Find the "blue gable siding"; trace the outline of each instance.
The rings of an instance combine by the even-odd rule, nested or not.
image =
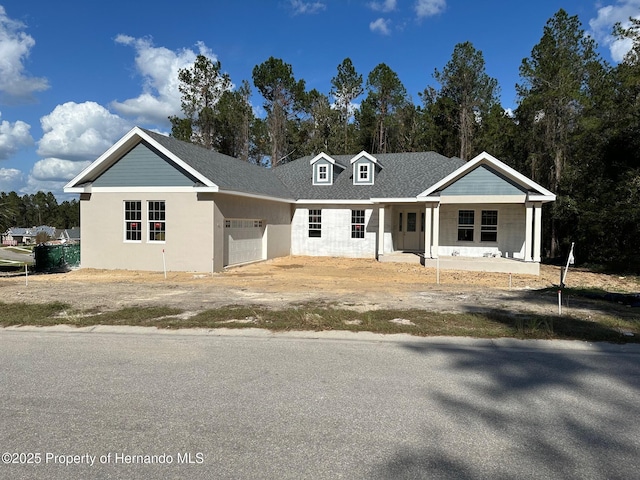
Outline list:
[[[441,195],[518,195],[528,192],[523,187],[517,184],[486,165],[481,165],[476,168],[441,191]]]
[[[314,163],[313,168],[313,184],[324,184],[328,185],[332,184],[332,178],[334,173],[333,170],[333,165],[328,161],[324,159],[320,159]],[[320,180],[318,174],[320,165],[327,165],[327,180]]]
[[[170,161],[165,156],[142,141],[93,181],[93,186],[106,187],[188,186],[193,186],[197,180],[189,174]]]

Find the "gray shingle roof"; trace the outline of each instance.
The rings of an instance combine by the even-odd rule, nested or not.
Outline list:
[[[165,148],[170,151],[190,166],[224,190],[235,191],[251,194],[287,199],[292,199],[292,193],[270,169],[250,164],[236,158],[186,142],[150,131],[144,130],[148,135]]]
[[[293,193],[296,199],[323,200],[335,199],[342,200],[363,200],[373,198],[407,198],[416,196],[463,165],[464,161],[457,158],[449,158],[434,152],[414,152],[410,153],[384,154],[373,155],[383,168],[375,170],[374,185],[354,185],[350,162],[354,155],[337,155],[331,157],[338,163],[346,167],[344,170],[334,169],[334,181],[332,185],[313,185],[312,177],[311,156],[304,157],[276,168],[274,172]]]
[[[311,156],[306,156],[272,169],[256,166],[232,157],[163,135],[147,130],[143,130],[161,145],[224,190],[228,190],[287,199],[328,200],[367,200],[371,198],[407,198],[416,196],[463,165],[464,161],[457,158],[449,158],[434,152],[421,152],[373,155],[382,167],[376,169],[373,185],[354,185],[350,162],[354,155],[342,155],[330,156],[345,169],[335,168],[333,185],[313,185],[312,168],[310,164]]]

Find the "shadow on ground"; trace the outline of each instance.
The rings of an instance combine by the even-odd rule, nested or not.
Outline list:
[[[597,344],[594,350],[577,352],[570,349],[539,348],[490,346],[482,347],[466,347],[417,343],[404,343],[402,347],[424,357],[425,363],[435,362],[444,352],[453,373],[450,382],[424,388],[424,409],[445,412],[420,426],[424,433],[424,447],[414,445],[401,449],[376,473],[380,478],[495,479],[519,478],[618,479],[637,477],[638,465],[640,410],[636,395],[640,390],[640,353],[611,353],[612,346]]]

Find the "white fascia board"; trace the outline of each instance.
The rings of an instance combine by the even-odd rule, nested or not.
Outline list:
[[[372,203],[416,203],[420,201],[424,201],[424,199],[415,197],[400,197],[396,198],[371,198]]]
[[[193,193],[197,191],[195,187],[189,186],[148,186],[126,187],[93,187],[88,185],[85,187],[76,187],[81,191],[76,193]]]
[[[310,165],[312,165],[318,161],[318,160],[322,159],[326,160],[332,164],[336,164],[335,160],[325,153],[323,152],[320,153],[310,160]]]
[[[133,137],[141,132],[138,127],[134,127],[128,132],[97,159],[91,163],[70,181],[65,185],[64,189],[71,188],[75,188],[76,185],[85,181],[88,176],[100,167],[119,151],[123,150],[127,150],[138,141]]]
[[[140,137],[152,145],[186,171],[196,178],[206,186],[217,187],[217,185],[178,157],[158,143],[137,127],[134,128],[138,128],[138,133]]]
[[[140,140],[144,140],[165,155],[182,168],[200,181],[205,185],[211,187],[218,187],[213,182],[194,169],[154,140],[138,127],[134,127],[117,142],[69,182],[65,185],[64,189],[71,188],[77,188],[76,185],[86,182],[89,177],[95,172],[112,163],[114,158],[120,156],[133,147]]]
[[[548,202],[552,202],[556,200],[556,195],[553,194],[549,195],[538,195],[529,193],[527,197],[527,201],[534,202],[540,202],[544,203]]]
[[[90,193],[90,186],[82,187],[69,187],[65,186],[62,190],[66,193]]]
[[[524,193],[517,195],[460,195],[446,196],[444,195],[440,197],[440,203],[443,204],[518,204],[525,204],[527,197]]]
[[[307,199],[302,199],[295,202],[297,204],[325,204],[336,205],[359,204],[363,204],[367,205],[375,203],[371,200],[367,199],[355,199],[347,200],[325,199],[319,199],[315,200]]]
[[[236,191],[226,190],[217,190],[217,193],[237,196],[257,199],[277,202],[286,203],[295,203],[296,201],[291,198],[287,198],[273,197],[265,195],[254,194]],[[211,191],[209,190],[196,190],[199,191]]]
[[[494,157],[486,152],[483,152],[472,159],[453,172],[449,175],[430,187],[419,195],[419,197],[425,197],[438,190],[449,183],[474,169],[480,164],[485,163],[492,166],[501,173],[527,188],[537,190],[541,194],[547,196],[554,196],[554,194],[540,185]]]
[[[358,154],[353,157],[350,162],[351,165],[361,158],[366,158],[376,165],[380,165],[379,164],[376,158],[370,154],[363,150]]]

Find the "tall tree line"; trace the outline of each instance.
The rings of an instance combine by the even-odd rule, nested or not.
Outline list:
[[[252,85],[246,79],[234,90],[218,64],[208,65],[206,59],[199,58],[193,68],[180,73],[184,118],[172,117],[173,135],[257,164],[275,167],[299,157],[324,152],[331,154],[350,154],[364,150],[374,153],[430,150],[467,160],[486,150],[557,194],[557,201],[546,207],[544,252],[547,257],[565,256],[572,241],[576,243],[578,260],[640,270],[640,253],[636,253],[640,229],[640,22],[634,19],[628,29],[617,25],[613,32],[618,38],[631,40],[633,47],[622,63],[613,67],[599,57],[595,41],[587,36],[578,18],[561,9],[541,28],[541,38],[520,65],[520,80],[516,86],[519,102],[514,112],[506,112],[499,102],[500,85],[486,72],[483,54],[468,41],[455,46],[449,61],[440,69],[436,68],[419,96],[420,104],[414,104],[397,74],[383,62],[365,76],[357,71],[349,57],[344,59],[331,79],[331,90],[326,94],[315,90],[307,91],[304,79],[296,79],[292,66],[273,56],[254,68],[251,81],[264,100],[264,118],[257,117],[249,103]],[[211,72],[211,81],[203,81],[195,71]]]
[[[35,194],[19,196],[15,191],[7,193],[0,191],[0,232],[4,233],[10,227],[31,227],[45,225],[61,229],[66,229],[80,226],[80,205],[76,199],[59,203],[51,192],[45,193],[40,191]]]

